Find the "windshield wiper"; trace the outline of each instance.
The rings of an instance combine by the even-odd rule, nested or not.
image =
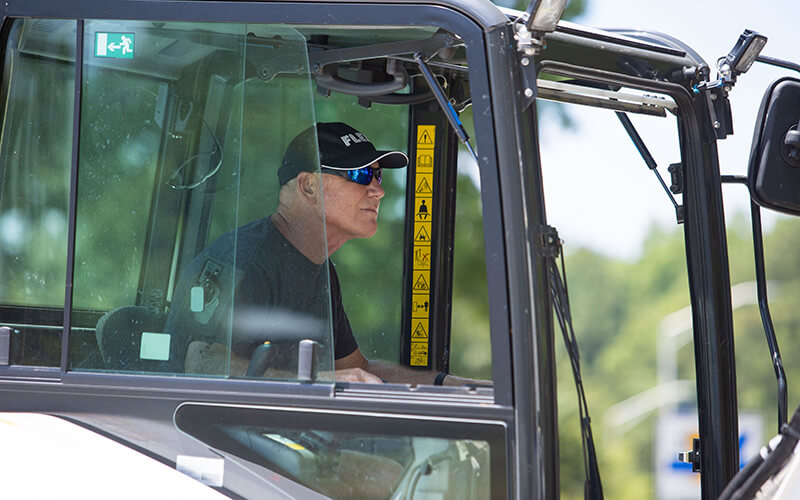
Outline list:
[[[595,445],[592,432],[587,402],[581,376],[580,359],[579,351],[572,320],[570,307],[562,245],[555,228],[548,226],[543,226],[543,233],[545,252],[545,259],[547,264],[551,294],[556,315],[570,361],[578,397],[585,476],[584,499],[603,500],[603,494]],[[560,269],[557,261],[560,257]]]

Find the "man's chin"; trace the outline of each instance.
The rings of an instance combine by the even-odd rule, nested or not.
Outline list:
[[[361,233],[358,237],[362,239],[367,239],[372,237],[376,234],[378,226],[376,221],[370,224],[366,224]]]

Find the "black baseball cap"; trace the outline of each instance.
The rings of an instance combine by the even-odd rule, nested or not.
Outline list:
[[[302,172],[316,171],[320,166],[338,170],[353,170],[368,166],[377,161],[381,168],[401,168],[408,165],[409,160],[405,153],[398,151],[380,151],[359,131],[342,122],[326,122],[310,127],[299,134],[290,142],[278,172],[279,180],[281,187]],[[319,159],[316,158],[314,144],[315,128],[319,152]]]

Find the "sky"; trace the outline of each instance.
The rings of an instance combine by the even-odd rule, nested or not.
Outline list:
[[[557,227],[567,249],[579,246],[589,246],[605,254],[626,259],[636,259],[641,255],[643,240],[654,224],[667,228],[676,228],[672,204],[655,177],[646,167],[613,113],[570,105],[568,113],[575,127],[566,130],[554,124],[556,116],[544,116],[541,121],[542,156],[548,220]],[[712,69],[712,78],[716,78],[715,61],[729,52],[744,29],[755,30],[769,38],[761,54],[800,62],[800,51],[796,50],[797,24],[794,20],[800,12],[799,0],[723,1],[588,0],[587,12],[573,22],[596,28],[637,28],[665,33],[681,40],[698,52]],[[734,135],[718,143],[722,174],[746,174],[755,118],[764,92],[771,82],[792,72],[757,63],[748,72],[740,76],[729,97],[733,112]],[[674,118],[631,117],[655,158],[669,186],[668,164],[679,161]],[[728,185],[723,187],[725,208],[729,221],[737,212],[749,216],[749,199],[743,186]],[[765,223],[768,229],[777,216],[764,213]]]

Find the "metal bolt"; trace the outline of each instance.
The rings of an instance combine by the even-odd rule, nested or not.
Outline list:
[[[530,62],[529,58],[525,57],[524,56],[521,60],[522,67],[523,66],[527,66],[531,63]]]
[[[719,121],[715,121],[713,122],[713,126],[715,129],[719,129],[721,126],[720,122]]]
[[[533,92],[532,89],[528,88],[527,87],[524,91],[524,93],[525,97],[530,98],[533,96]]]
[[[717,100],[717,95],[712,93],[711,95],[710,93],[710,98],[712,101]]]

